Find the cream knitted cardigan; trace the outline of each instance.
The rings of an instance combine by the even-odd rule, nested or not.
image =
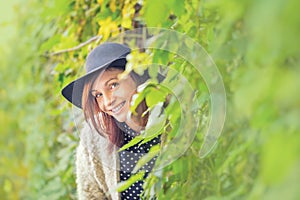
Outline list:
[[[118,153],[116,148],[110,153],[108,149],[109,144],[109,140],[97,133],[95,129],[93,129],[85,122],[80,134],[80,142],[77,148],[76,155],[76,178],[78,198],[80,200],[101,200],[105,199],[112,200],[120,200],[120,193],[117,192],[117,184],[119,181],[119,158]],[[161,146],[163,146],[166,140],[166,134],[162,134],[161,139]]]
[[[80,134],[80,142],[77,148],[76,157],[76,176],[78,199],[81,200],[91,200],[95,199],[100,200],[104,199],[115,200],[120,200],[120,193],[116,192],[116,187],[119,180],[119,170],[117,170],[119,166],[119,160],[117,151],[115,148],[110,154],[108,151],[109,140],[98,134],[95,130],[90,128],[90,127],[86,122]]]

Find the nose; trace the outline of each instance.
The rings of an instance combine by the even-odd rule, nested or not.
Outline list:
[[[107,92],[103,93],[103,103],[106,109],[110,109],[110,107],[114,104],[115,100],[114,94],[111,92]]]

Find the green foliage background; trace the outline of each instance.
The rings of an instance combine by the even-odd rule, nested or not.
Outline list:
[[[162,173],[148,181],[148,190],[152,186],[159,199],[300,199],[300,189],[300,109],[299,76],[300,53],[299,42],[300,28],[299,1],[295,0],[183,0],[146,0],[142,1],[116,0],[85,1],[81,0],[55,0],[49,1],[28,0],[10,1],[15,7],[1,1],[1,24],[0,123],[1,142],[0,175],[0,199],[76,199],[76,193],[74,177],[74,153],[78,140],[78,134],[74,124],[70,105],[61,98],[60,91],[63,86],[81,74],[85,57],[90,49],[121,31],[132,28],[132,22],[149,26],[168,28],[184,33],[202,45],[213,58],[223,77],[227,95],[227,116],[225,126],[217,145],[208,157],[200,159],[198,153],[202,143],[201,129],[198,133],[190,149],[179,159],[164,169]],[[95,36],[94,41],[78,49],[60,53],[60,50],[75,47]],[[143,9],[136,15],[134,4],[141,1]],[[191,68],[184,72],[192,80],[196,80]],[[163,63],[175,58],[171,56],[166,60],[160,58]]]

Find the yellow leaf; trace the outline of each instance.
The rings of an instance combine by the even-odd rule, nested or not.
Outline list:
[[[132,22],[130,18],[123,18],[122,21],[121,26],[125,28],[131,29],[132,27]]]
[[[116,4],[115,0],[111,0],[109,6],[112,12],[115,12],[116,10]]]
[[[112,21],[112,19],[113,18],[109,17],[103,20],[99,20],[98,23],[100,26],[100,27],[98,31],[98,35],[102,35],[103,36],[103,40],[106,40],[110,35],[114,35],[113,36],[118,34],[119,33],[118,24],[117,26],[116,22]]]
[[[103,0],[97,0],[98,4],[101,5],[103,4]]]

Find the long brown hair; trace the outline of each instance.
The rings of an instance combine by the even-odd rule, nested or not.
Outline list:
[[[82,106],[84,113],[85,119],[88,123],[91,126],[101,135],[109,139],[110,142],[109,147],[110,153],[114,146],[121,147],[123,142],[123,134],[122,130],[118,126],[116,120],[111,116],[102,111],[98,105],[96,98],[90,92],[93,85],[100,73],[100,71],[97,73],[93,73],[90,77],[86,79],[85,84],[83,91],[82,98]],[[148,112],[144,116],[143,114],[147,109],[146,103],[144,99],[139,105],[136,110],[137,115],[134,117],[134,121],[140,125],[140,126],[145,127],[147,123],[148,119]],[[149,78],[148,74],[141,76],[131,71],[130,75],[137,85],[137,86],[144,82]],[[124,66],[112,66],[114,67],[109,67],[104,70],[107,70],[114,68],[124,70]]]

